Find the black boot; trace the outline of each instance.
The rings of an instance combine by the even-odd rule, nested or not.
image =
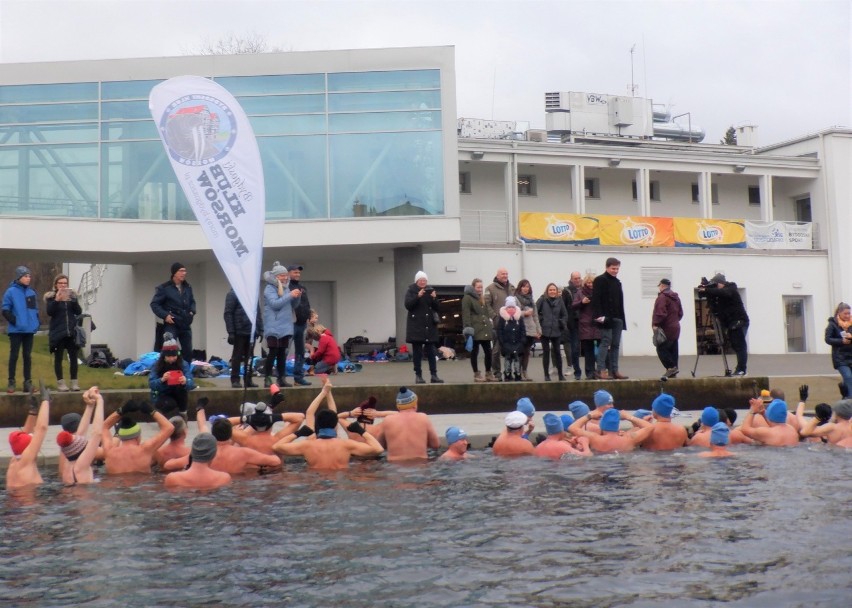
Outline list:
[[[285,377],[279,377],[277,382],[278,386],[282,388],[285,387],[292,387],[293,385],[287,381]]]
[[[844,399],[848,398],[849,394],[848,392],[848,388],[844,382],[840,382],[838,385],[841,396]]]
[[[257,388],[258,386],[250,377],[246,377],[245,380],[245,387],[250,388]]]
[[[415,384],[426,384],[426,382],[421,375],[417,374],[415,380]]]
[[[503,375],[504,381],[505,382],[510,382],[512,378],[511,373],[510,371],[505,371]]]
[[[232,388],[237,389],[243,388],[242,387],[241,381],[232,379],[231,384]]]
[[[432,373],[430,378],[430,382],[433,383],[444,383],[444,381],[438,377],[436,373]]]

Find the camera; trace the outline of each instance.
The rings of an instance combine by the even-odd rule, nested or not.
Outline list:
[[[435,292],[435,288],[431,286],[428,285],[424,287],[425,294],[426,293],[433,293]]]

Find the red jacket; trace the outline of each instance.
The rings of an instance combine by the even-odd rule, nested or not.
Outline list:
[[[318,345],[311,359],[314,365],[321,360],[330,366],[334,366],[340,361],[341,357],[340,349],[333,335],[330,330],[326,329],[319,338]]]

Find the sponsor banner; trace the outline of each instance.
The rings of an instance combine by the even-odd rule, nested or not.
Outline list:
[[[265,194],[263,173],[258,145],[245,113],[231,94],[211,80],[195,76],[179,76],[156,85],[149,95],[149,108],[172,166],[191,207],[239,301],[254,324],[258,301],[263,249],[263,233],[265,218]]]
[[[670,247],[674,246],[673,218],[630,216],[599,216],[600,224],[600,245],[606,245],[623,246]]]
[[[599,220],[597,217],[571,214],[523,212],[519,214],[520,234],[523,241],[530,242],[566,242],[574,244],[588,244],[595,245],[599,244],[598,227]]]
[[[748,247],[754,249],[812,249],[812,224],[808,223],[788,222],[761,222],[747,221],[745,228]]]
[[[675,246],[680,247],[713,247],[746,248],[746,237],[745,224],[743,220],[729,220],[690,218],[674,218],[674,228]]]

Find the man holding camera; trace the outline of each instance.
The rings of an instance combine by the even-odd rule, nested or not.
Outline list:
[[[745,376],[747,372],[747,360],[748,356],[746,338],[749,325],[749,319],[737,287],[736,283],[728,282],[722,273],[718,273],[707,282],[703,280],[698,289],[700,295],[707,297],[710,307],[711,313],[716,316],[723,331],[727,333],[728,340],[737,357],[737,364],[733,376]]]

